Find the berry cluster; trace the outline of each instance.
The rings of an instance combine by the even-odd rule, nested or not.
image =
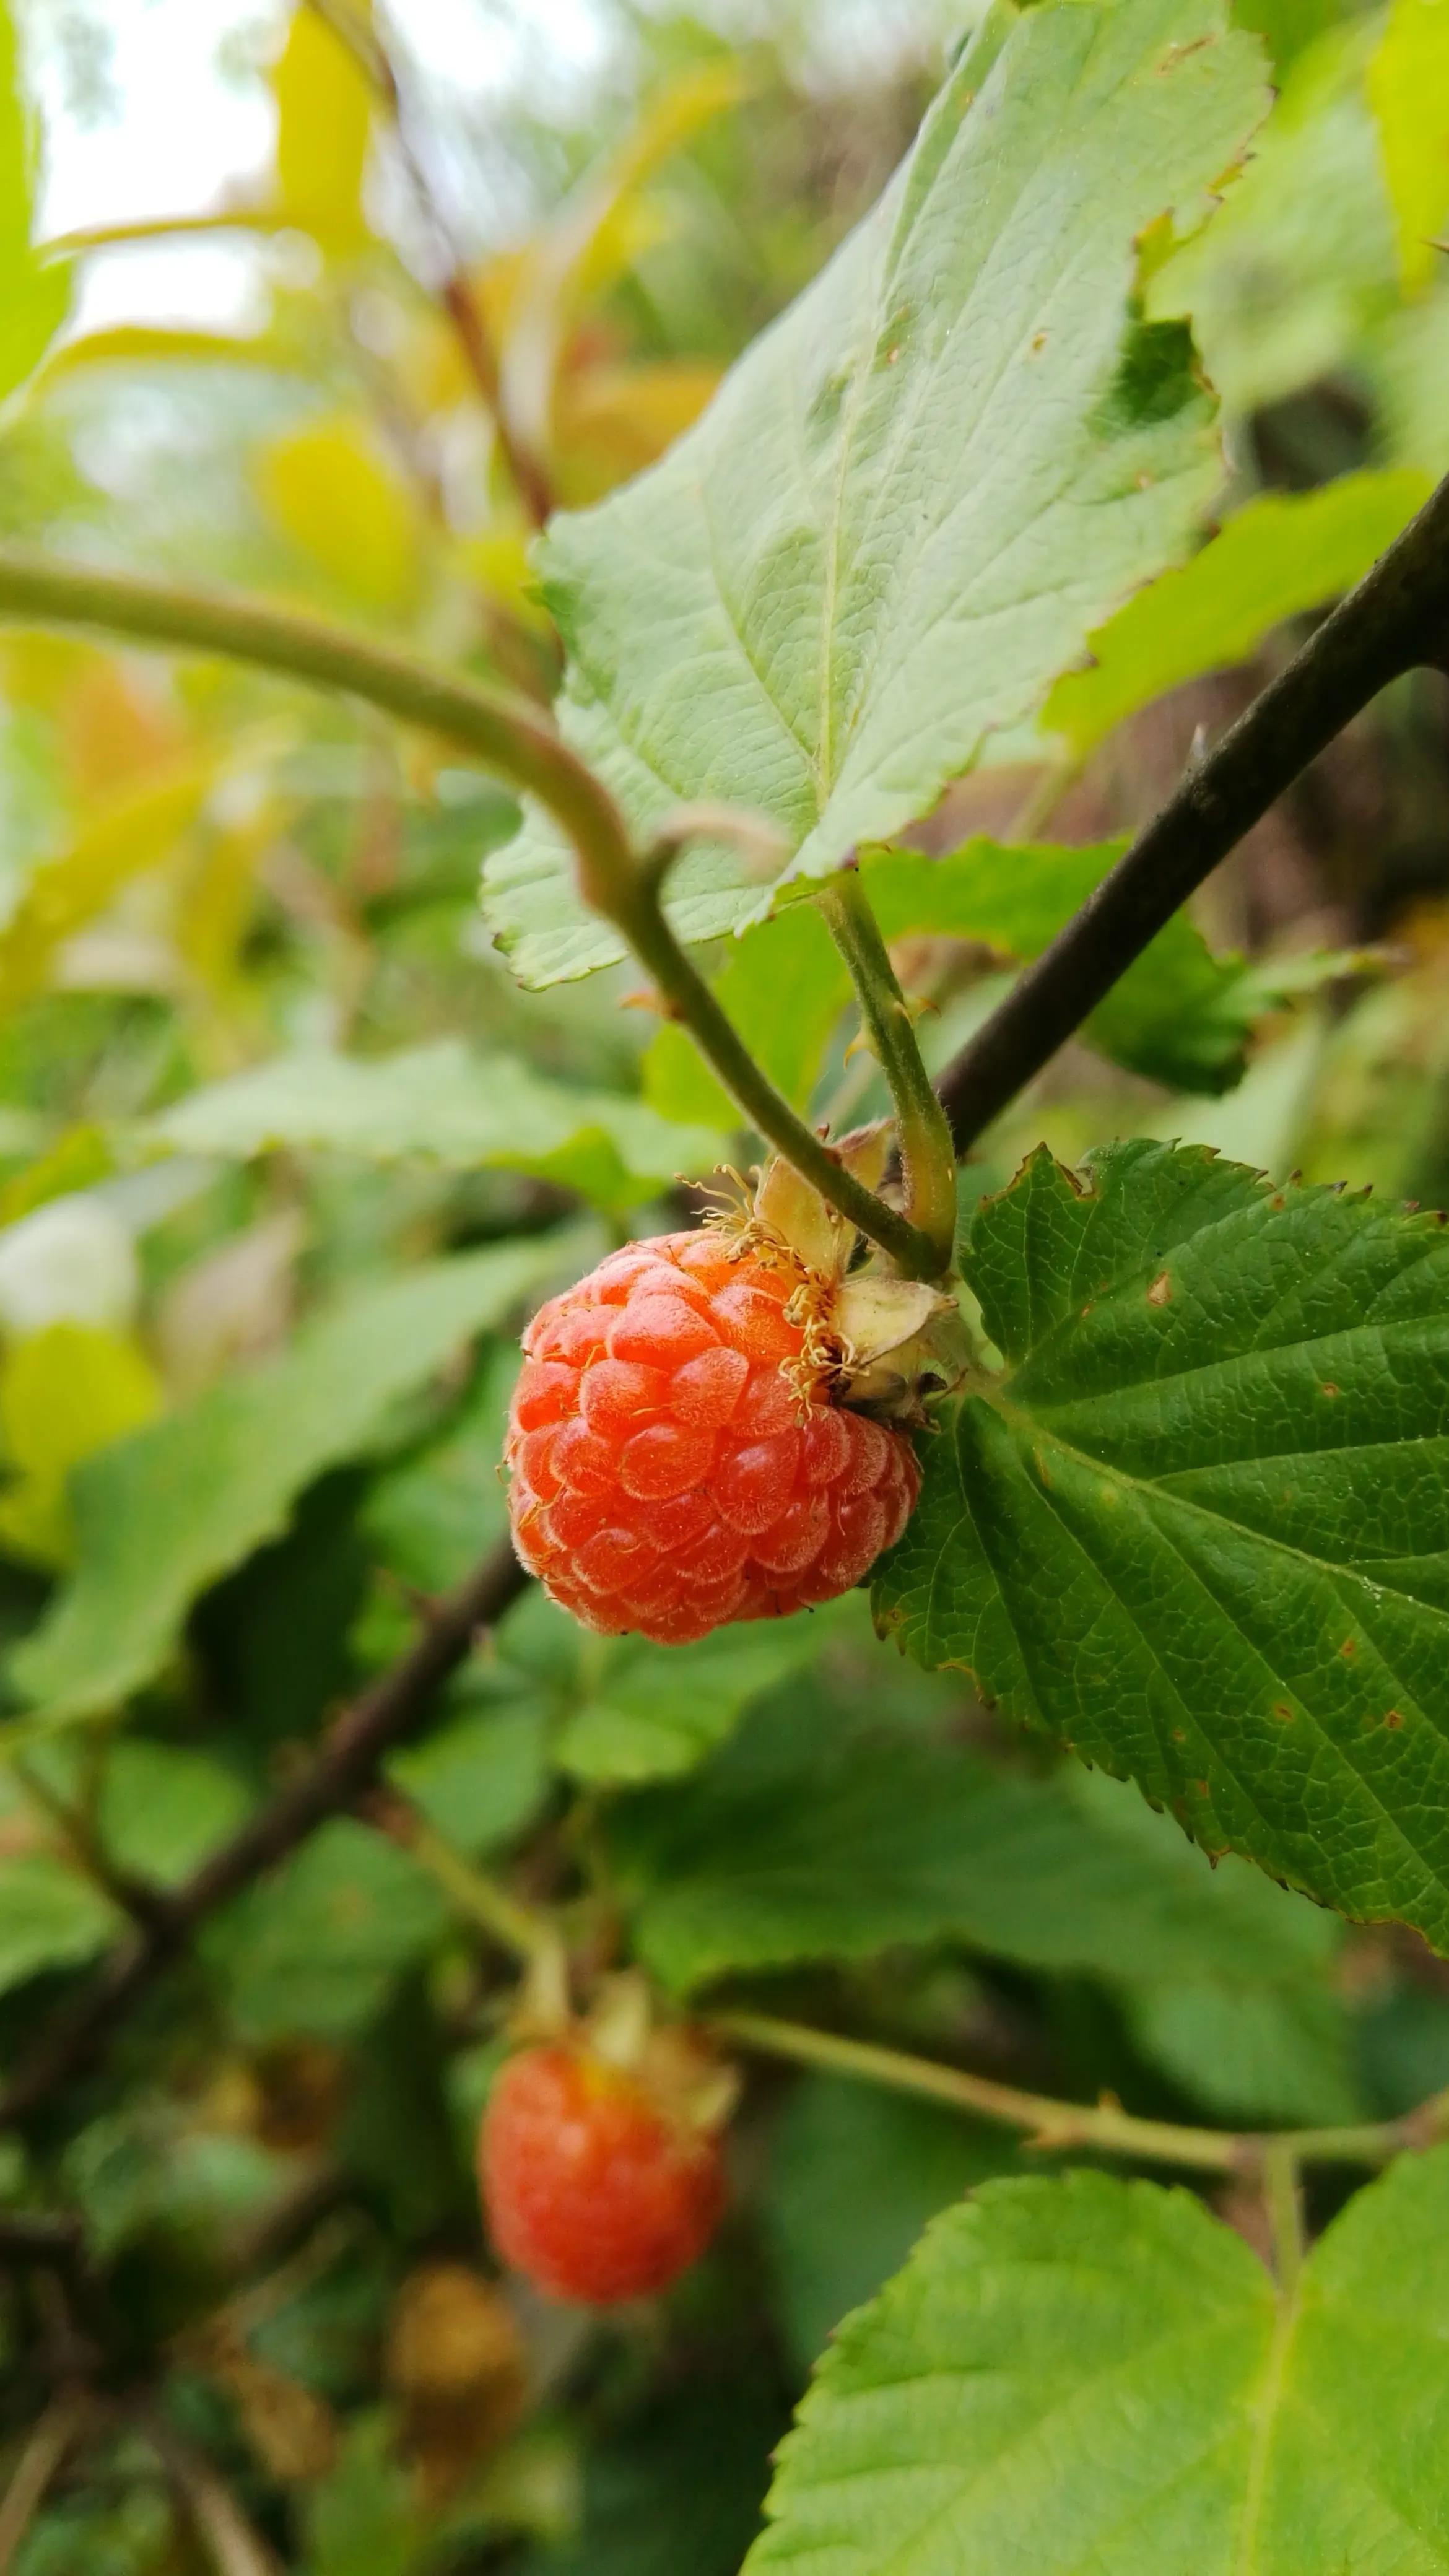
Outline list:
[[[705,1229],[627,1246],[538,1313],[523,1340],[527,1358],[515,1392],[507,1445],[513,1537],[522,1562],[585,1627],[609,1633],[634,1631],[668,1644],[696,1640],[724,1622],[785,1615],[850,1590],[903,1529],[919,1490],[919,1469],[908,1437],[826,1399],[802,1369],[808,1326],[793,1315],[800,1272],[762,1248]]]

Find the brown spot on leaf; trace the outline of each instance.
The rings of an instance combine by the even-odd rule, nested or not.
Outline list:
[[[1272,1713],[1281,1723],[1293,1723],[1294,1711],[1288,1703],[1274,1703]]]
[[[1357,1640],[1351,1636],[1344,1641],[1340,1650],[1342,1657],[1351,1658],[1357,1653]]]
[[[1323,1382],[1319,1391],[1325,1398],[1332,1399],[1338,1398],[1341,1393],[1339,1386],[1332,1382]]]
[[[1403,1714],[1396,1708],[1391,1708],[1386,1714],[1383,1721],[1384,1725],[1391,1730],[1396,1730],[1402,1727],[1404,1721]]]
[[[1170,1302],[1172,1293],[1170,1274],[1164,1270],[1154,1280],[1146,1292],[1147,1302],[1154,1307],[1162,1307]]]

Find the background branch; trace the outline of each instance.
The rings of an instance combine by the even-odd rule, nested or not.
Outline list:
[[[1209,754],[1192,762],[1176,792],[1049,947],[1022,976],[993,1015],[936,1080],[960,1157],[1074,1033],[1156,935],[1302,771],[1385,686],[1417,665],[1441,666],[1449,655],[1449,484],[1447,477],[1410,525]]]
[[[426,1717],[441,1686],[468,1655],[480,1630],[492,1625],[527,1587],[528,1578],[508,1543],[503,1541],[461,1586],[436,1606],[416,1643],[338,1722],[313,1762],[239,1829],[131,1940],[114,1952],[68,2012],[60,2014],[0,2096],[0,2130],[28,2117],[57,2089],[104,2055],[121,2022],[212,1913],[288,1854],[327,1816],[345,1811],[372,1782],[386,1753],[409,1738]]]

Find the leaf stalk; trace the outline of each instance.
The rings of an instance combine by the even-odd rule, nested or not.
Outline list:
[[[652,978],[674,1017],[687,1026],[710,1065],[757,1131],[859,1231],[886,1251],[904,1278],[933,1280],[944,1268],[936,1238],[889,1205],[848,1170],[827,1142],[800,1118],[755,1060],[669,925],[661,899],[662,882],[679,843],[673,836],[643,864],[607,878],[592,869],[582,885],[587,900],[617,927]]]
[[[904,1214],[935,1247],[937,1267],[932,1276],[945,1276],[953,1263],[957,1212],[954,1147],[947,1115],[931,1084],[915,1034],[910,1009],[897,978],[873,910],[857,874],[846,871],[823,891],[819,907],[850,973],[873,1050],[885,1074],[893,1101],[905,1188]]]
[[[1282,2236],[1284,2191],[1297,2193],[1297,2171],[1303,2164],[1381,2165],[1403,2150],[1426,2148],[1449,2131],[1449,2092],[1438,2095],[1401,2119],[1351,2126],[1273,2133],[1229,2132],[1138,2118],[1107,2098],[1093,2107],[1039,2095],[952,2066],[759,2013],[728,2012],[710,2017],[709,2026],[717,2035],[747,2049],[942,2102],[957,2110],[1023,2132],[1029,2147],[1044,2151],[1086,2149],[1183,2170],[1260,2177],[1268,2194],[1281,2264],[1289,2255]]]

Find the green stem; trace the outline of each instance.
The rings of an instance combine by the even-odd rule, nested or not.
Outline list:
[[[1284,2133],[1280,2136],[1225,2132],[1137,2118],[1107,2099],[1093,2107],[1041,2096],[948,2065],[757,2013],[735,2012],[711,2016],[710,2026],[719,2037],[749,2049],[943,2102],[956,2109],[1024,2132],[1030,2145],[1042,2150],[1089,2149],[1183,2169],[1228,2174],[1262,2174],[1271,2199],[1276,2174],[1295,2175],[1302,2163],[1380,2164],[1404,2149],[1427,2147],[1449,2127],[1449,2095],[1440,2095],[1398,2121]],[[1292,2256],[1280,2240],[1279,2263]]]
[[[574,847],[581,897],[619,928],[752,1123],[847,1218],[888,1252],[906,1276],[934,1278],[941,1267],[932,1241],[856,1179],[792,1109],[755,1063],[670,930],[659,899],[659,880],[678,843],[671,840],[651,865],[636,859],[622,815],[603,784],[534,710],[312,618],[228,595],[55,563],[0,548],[0,618],[117,633],[162,646],[213,653],[359,698],[455,743],[550,813]]]
[[[376,1803],[383,1829],[414,1856],[458,1912],[474,1922],[497,1944],[525,1962],[534,1962],[561,1947],[561,1937],[549,1918],[522,1903],[469,1860],[411,1803],[390,1787]]]
[[[534,797],[551,814],[576,850],[587,900],[592,882],[624,878],[634,866],[627,828],[606,788],[537,712],[518,702],[307,616],[230,595],[56,563],[0,548],[0,618],[120,634],[148,643],[215,654],[359,698],[462,747],[516,790]]]
[[[883,1248],[906,1278],[934,1279],[943,1268],[935,1239],[876,1195],[841,1163],[833,1149],[801,1120],[757,1064],[668,924],[659,889],[673,846],[664,854],[610,886],[586,889],[589,901],[615,924],[750,1122],[821,1195],[871,1240]]]
[[[1276,2277],[1284,2302],[1291,2300],[1297,2288],[1306,2252],[1301,2180],[1301,2151],[1291,2134],[1275,2140],[1265,2148],[1263,2156],[1263,2191],[1268,2217]]]
[[[894,1105],[905,1187],[905,1215],[932,1241],[937,1257],[933,1277],[949,1272],[954,1258],[957,1205],[954,1151],[949,1124],[922,1059],[910,1013],[871,906],[857,874],[847,871],[826,887],[820,898],[821,911],[849,970],[875,1054],[885,1074]]]

